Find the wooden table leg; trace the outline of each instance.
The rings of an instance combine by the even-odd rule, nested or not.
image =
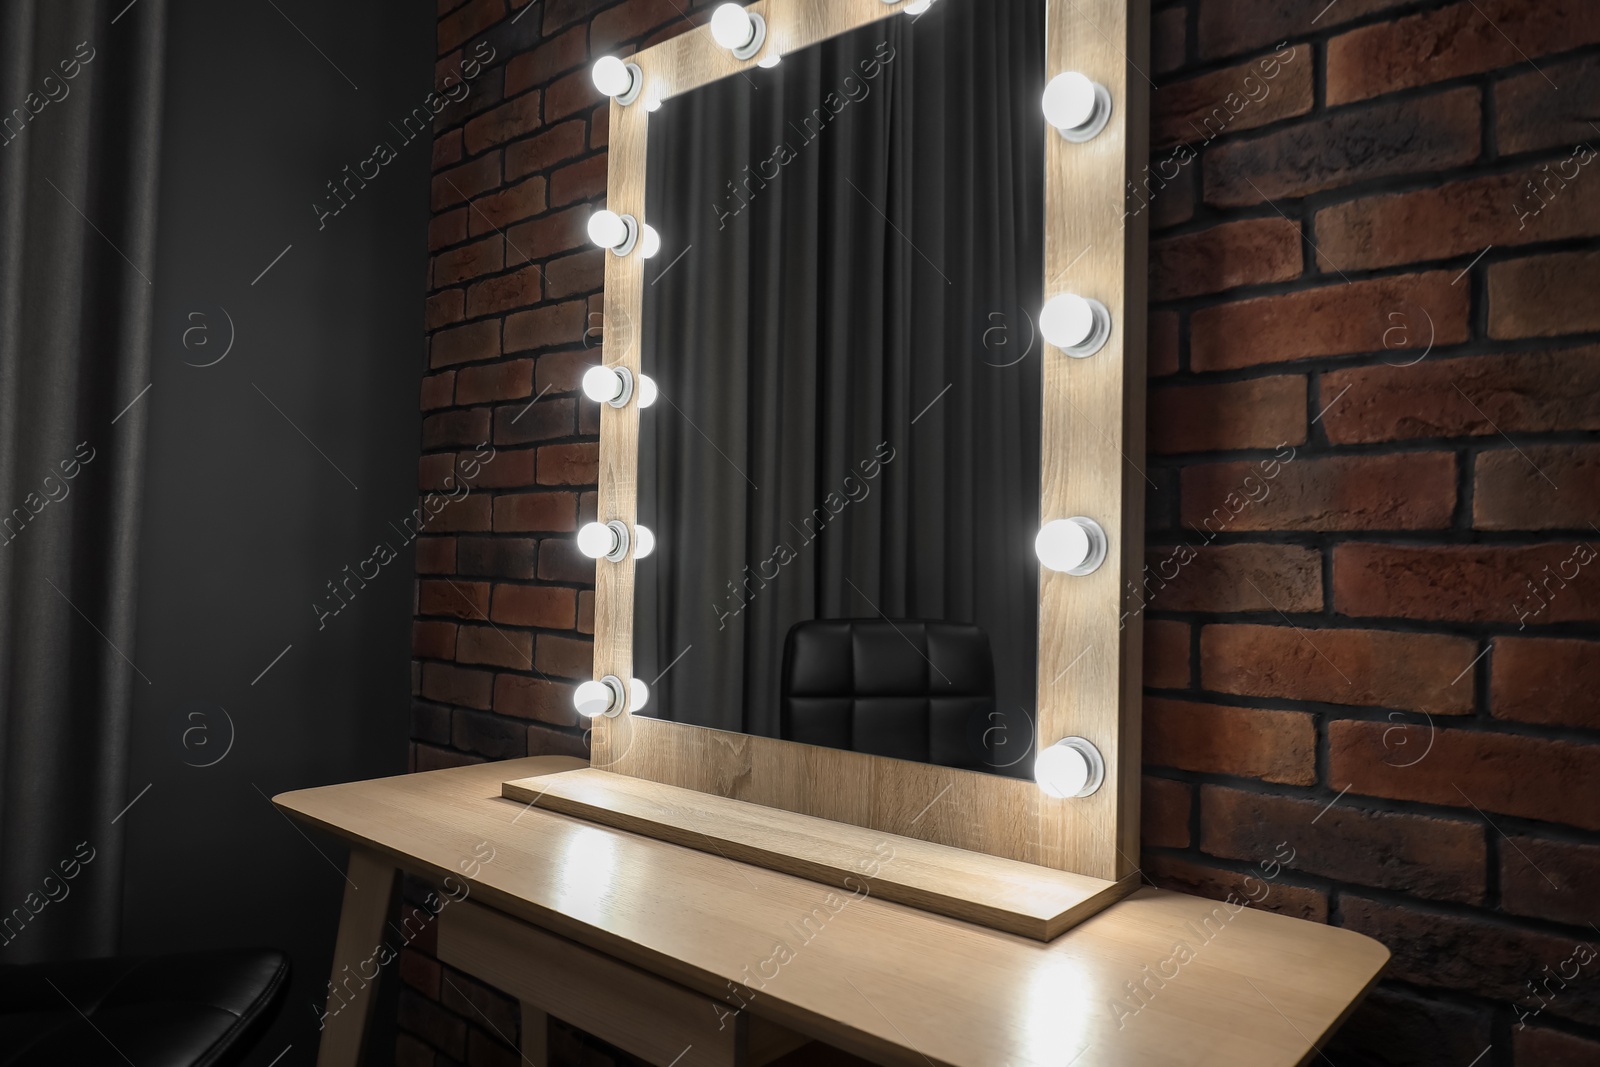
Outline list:
[[[534,1067],[549,1067],[549,1015],[529,1002],[523,1001],[521,1005],[521,1053],[525,1060]]]
[[[337,936],[316,1067],[359,1067],[368,1024],[376,999],[376,987],[388,949],[382,949],[396,884],[397,869],[391,862],[369,852],[353,848],[350,855],[347,878]]]

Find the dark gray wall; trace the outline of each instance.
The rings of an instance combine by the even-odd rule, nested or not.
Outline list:
[[[304,835],[270,805],[269,796],[295,788],[397,773],[406,769],[413,556],[393,527],[414,507],[430,146],[425,136],[407,144],[393,128],[430,91],[436,9],[430,0],[323,2],[319,0],[171,1],[158,251],[150,440],[140,579],[137,663],[150,680],[136,699],[130,796],[151,785],[124,817],[129,832],[122,947],[137,952],[265,943],[290,950],[297,970],[285,1010],[250,1062],[311,1063],[318,1033],[311,1004],[322,999],[342,888],[345,853],[323,835]],[[383,140],[396,154],[322,229],[313,203],[331,201],[326,184],[369,157]],[[381,540],[399,551],[339,614],[319,621],[313,603],[332,604],[327,586],[368,559]],[[381,1063],[393,1042],[380,1037]]]

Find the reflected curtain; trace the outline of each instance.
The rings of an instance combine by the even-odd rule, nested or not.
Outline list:
[[[651,119],[647,215],[665,242],[645,271],[644,365],[660,386],[662,401],[643,414],[639,520],[657,531],[662,552],[639,565],[635,653],[638,676],[656,682],[657,715],[776,737],[783,642],[791,625],[806,618],[886,617],[977,622],[988,631],[996,658],[999,708],[1031,712],[1034,702],[1038,568],[1030,544],[1038,525],[1040,366],[1027,312],[1042,303],[1043,139],[1038,103],[1044,82],[1044,4],[1039,0],[999,0],[984,5],[945,3],[918,19],[897,16],[666,103]]]
[[[149,346],[165,1],[102,4],[82,0],[7,0],[0,13],[0,686],[0,962],[106,954],[116,950],[122,824],[113,821],[134,796],[126,775],[131,685],[146,685],[134,666],[134,578],[147,401],[133,403],[149,382]],[[62,863],[76,864],[76,878],[63,879]]]

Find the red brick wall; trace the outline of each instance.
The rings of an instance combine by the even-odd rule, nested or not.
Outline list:
[[[1149,566],[1144,583],[1147,648],[1145,873],[1157,884],[1222,897],[1287,846],[1295,851],[1260,905],[1379,937],[1396,956],[1387,980],[1344,1029],[1330,1054],[1338,1064],[1568,1065],[1600,1063],[1600,959],[1576,963],[1574,946],[1600,933],[1600,558],[1600,443],[1600,252],[1600,169],[1583,143],[1600,139],[1600,7],[1587,0],[1188,0],[1156,2],[1151,172],[1128,200],[1152,221]],[[419,542],[413,728],[416,768],[584,749],[567,694],[590,667],[592,565],[574,553],[571,534],[593,509],[597,413],[574,390],[601,337],[602,254],[586,246],[582,222],[604,196],[606,112],[587,79],[592,58],[679,33],[710,4],[675,0],[440,0],[440,77],[489,44],[496,56],[436,123],[421,486],[443,509]],[[517,1063],[510,1002],[434,962],[424,944],[404,955],[401,1063]]]

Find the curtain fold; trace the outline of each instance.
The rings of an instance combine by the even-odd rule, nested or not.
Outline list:
[[[702,725],[777,736],[783,638],[803,618],[889,617],[978,622],[989,634],[996,659],[999,708],[1024,732],[1035,701],[1037,566],[1030,544],[1038,525],[1040,366],[1037,350],[1027,357],[1028,313],[1042,303],[1044,4],[1039,0],[998,0],[985,5],[943,4],[922,19],[891,18],[666,103],[651,119],[647,216],[663,237],[663,251],[647,266],[642,357],[663,398],[642,417],[639,520],[657,531],[663,552],[638,567],[635,663],[641,679],[655,683],[656,714]]]
[[[0,963],[104,954],[116,949],[121,847],[120,813],[136,793],[126,775],[131,686],[150,684],[135,665],[134,598],[148,387],[165,0],[105,4],[79,0],[11,0],[0,7]]]

